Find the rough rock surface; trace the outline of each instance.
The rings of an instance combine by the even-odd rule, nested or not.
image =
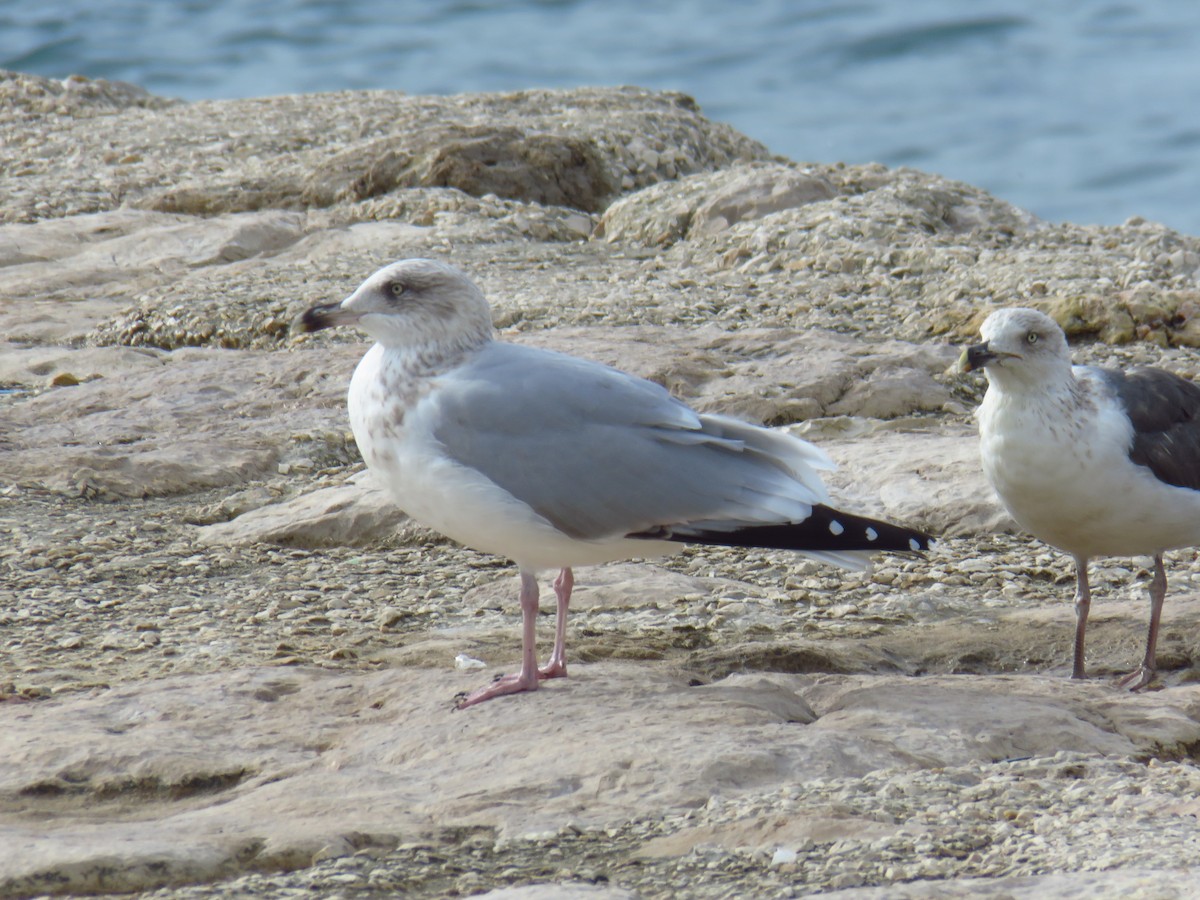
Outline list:
[[[1077,360],[1153,364],[1197,374],[1200,241],[1139,220],[1110,228],[1047,224],[977,189],[913,170],[787,161],[700,113],[688,98],[627,88],[428,98],[378,92],[180,104],[123,84],[0,75],[0,614],[0,896],[139,891],[146,896],[681,897],[1190,896],[1200,864],[1195,834],[1200,788],[1200,567],[1192,551],[1171,554],[1157,689],[1131,697],[1109,686],[1140,657],[1147,617],[1143,560],[1093,564],[1092,682],[1069,682],[1071,565],[1061,555],[1019,534],[982,481],[970,414],[983,382],[945,374],[957,348],[991,307],[1021,303],[1049,309],[1075,338]],[[588,356],[653,379],[696,406],[790,429],[820,444],[842,467],[827,480],[841,505],[921,526],[940,538],[926,558],[881,558],[870,573],[847,574],[783,553],[687,549],[677,557],[580,570],[571,624],[571,678],[526,695],[451,714],[452,694],[516,663],[516,579],[508,564],[456,547],[403,517],[365,473],[345,421],[345,386],[365,343],[353,333],[294,338],[288,324],[306,306],[342,297],[379,265],[411,254],[444,257],[470,271],[491,298],[502,337]]]
[[[974,764],[987,769],[1017,757],[1179,755],[1200,739],[1200,687],[1148,698],[1115,695],[1105,687],[1026,677],[909,680],[907,684],[872,676],[737,675],[694,688],[685,679],[630,664],[590,665],[581,678],[547,688],[537,704],[493,705],[471,717],[450,715],[446,698],[479,674],[416,669],[352,676],[313,669],[243,669],[201,677],[186,676],[74,696],[51,707],[11,706],[0,742],[0,792],[8,807],[0,885],[8,893],[139,889],[150,878],[165,883],[210,879],[247,867],[274,869],[366,848],[389,850],[414,840],[435,840],[449,826],[488,829],[500,843],[565,829],[594,830],[622,822],[631,809],[705,810],[745,793],[791,785],[801,798],[757,835],[741,817],[711,826],[702,817],[642,848],[647,856],[681,856],[704,844],[727,842],[760,852],[827,839],[868,845],[914,832],[910,822],[891,822],[803,803],[804,786],[831,778],[860,779],[887,769],[902,783],[911,772]],[[229,723],[254,721],[253,737]],[[113,859],[141,862],[114,872]],[[22,822],[43,822],[33,833]]]

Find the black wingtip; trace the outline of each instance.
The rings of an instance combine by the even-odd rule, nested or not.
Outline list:
[[[722,546],[819,552],[880,551],[907,553],[922,553],[930,548],[933,538],[921,531],[866,517],[842,512],[822,505],[813,506],[810,516],[801,522],[762,526],[750,526],[734,530],[701,530],[663,529],[629,536],[680,542]]]

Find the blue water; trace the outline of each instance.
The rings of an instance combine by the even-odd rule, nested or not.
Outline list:
[[[1195,0],[1130,0],[1123,2],[920,0],[718,2],[714,0],[453,0],[0,0],[0,67],[58,77],[73,73],[132,81],[156,93],[188,99],[243,97],[352,88],[386,88],[424,94],[623,83],[680,90],[695,97],[710,117],[728,122],[792,160],[901,163],[974,183],[1047,219],[1109,224],[1137,215],[1200,235],[1200,3]]]

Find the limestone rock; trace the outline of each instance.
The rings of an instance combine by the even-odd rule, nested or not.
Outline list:
[[[760,219],[768,214],[835,197],[836,189],[830,180],[819,173],[779,163],[756,163],[710,173],[697,174],[678,180],[654,185],[618,201],[608,208],[601,220],[597,233],[610,241],[632,240],[651,246],[665,246],[694,234],[700,235],[720,232],[740,222]]]
[[[141,87],[126,82],[87,78],[79,75],[72,75],[60,80],[0,70],[0,106],[33,114],[67,113],[80,118],[130,108],[155,110],[174,105],[177,101],[152,95]]]
[[[948,389],[935,381],[929,371],[907,367],[882,365],[869,372],[864,379],[855,381],[841,398],[827,409],[832,415],[856,415],[874,418],[894,418],[914,412],[943,411],[952,398]]]
[[[638,900],[638,895],[629,891],[608,886],[569,882],[561,883],[538,884],[496,889],[476,896],[481,900]]]
[[[598,232],[620,244],[666,248],[679,265],[716,266],[753,276],[780,279],[830,313],[853,321],[863,305],[856,300],[865,293],[888,301],[911,336],[949,334],[960,340],[973,339],[984,316],[1001,305],[1028,305],[1049,311],[1071,335],[1118,344],[1146,340],[1164,346],[1190,346],[1195,342],[1196,271],[1200,264],[1200,240],[1139,220],[1112,229],[1038,223],[1026,213],[964,184],[876,166],[827,166],[758,162],[650,186],[615,203],[603,215]],[[736,207],[753,211],[735,222],[719,215],[702,228],[700,210],[719,208],[726,196],[739,198]],[[786,187],[791,179],[803,179],[792,192]]]
[[[782,162],[757,162],[651,186],[613,204],[603,217],[598,231],[611,241],[629,241],[664,247],[686,238],[700,239],[723,234],[738,223],[750,223],[780,212],[794,211],[801,218],[821,222],[837,211],[830,201],[858,198],[879,209],[879,216],[893,216],[906,231],[914,225],[917,216],[925,229],[962,232],[999,227],[1025,229],[1031,217],[970,187],[943,180],[915,191],[906,171],[889,172],[880,167],[804,166]]]
[[[550,684],[537,694],[455,715],[443,700],[479,673],[409,670],[353,675],[314,670],[242,669],[199,678],[177,678],[34,704],[0,704],[0,831],[10,852],[0,855],[0,893],[127,891],[231,875],[246,869],[296,866],[351,839],[384,848],[466,824],[495,826],[509,836],[618,821],[631,809],[679,810],[708,800],[818,778],[853,777],[886,767],[913,771],[977,761],[1084,751],[1126,755],[1148,750],[1163,738],[1116,732],[1112,718],[1133,706],[1177,721],[1173,741],[1200,740],[1195,686],[1137,698],[1113,696],[1103,686],[1024,678],[926,679],[920,685],[902,677],[735,676],[720,684],[695,688],[640,668],[608,664],[579,667],[568,681]],[[543,741],[544,722],[570,721],[571,741]],[[82,803],[90,810],[85,821],[49,814]],[[779,699],[788,693],[818,717],[780,708]]]
[[[422,157],[422,134],[444,134],[444,146],[431,149],[420,183],[453,185],[487,192],[502,184],[536,186],[522,198],[531,201],[571,197],[590,206],[611,186],[620,192],[741,160],[767,158],[767,150],[727,126],[706,121],[688,96],[627,88],[416,97],[397,92],[348,92],[186,104],[147,103],[140,109],[113,108],[91,119],[69,115],[57,104],[39,107],[39,155],[26,154],[21,143],[0,153],[0,165],[18,164],[22,174],[2,212],[5,222],[111,209],[123,203],[166,212],[202,215],[275,209],[298,209],[330,202],[355,181],[359,198],[391,187],[405,157]],[[559,193],[531,169],[549,164],[579,186]],[[478,167],[497,151],[508,162],[510,178],[481,177]],[[21,91],[54,93],[56,82],[20,75]],[[128,149],[96,158],[72,151],[91,144]],[[343,171],[335,159],[351,163]]]
[[[12,340],[59,341],[77,339],[151,285],[163,285],[163,279],[183,276],[189,269],[218,266],[275,253],[301,239],[304,221],[298,214],[273,211],[200,219],[129,210],[123,210],[36,223],[0,226],[0,259],[9,263],[0,268],[0,301],[9,300],[0,309],[0,332]],[[219,323],[208,322],[209,337]]]
[[[1085,896],[1119,896],[1157,898],[1161,900],[1185,900],[1192,895],[1200,870],[1193,867],[1166,869],[1135,868],[1099,872],[1069,872],[1027,876],[1012,876],[996,878],[972,878],[941,882],[922,881],[919,885],[891,885],[886,887],[858,888],[831,891],[821,895],[831,900],[957,900],[961,898],[973,900],[1070,900]]]
[[[174,274],[166,283],[156,271],[154,287],[144,287],[142,278],[131,280],[117,296],[125,302],[108,304],[109,315],[87,334],[94,343],[142,346],[171,350],[181,347],[204,346],[231,349],[278,347],[287,342],[296,304],[293,294],[300,279],[314,297],[334,298],[349,292],[353,278],[348,272],[340,280],[336,272],[312,271],[311,258],[343,258],[348,262],[364,256],[366,251],[387,254],[392,247],[396,256],[427,254],[428,236],[420,229],[404,223],[360,223],[344,227],[322,228],[307,234],[272,228],[271,213],[248,213],[189,220],[201,235],[227,226],[230,220],[248,225],[237,237],[256,233],[268,239],[273,234],[278,242],[255,243],[244,239],[224,245],[221,252],[184,269],[176,256],[160,265]],[[144,241],[155,241],[156,230],[151,227],[138,236]],[[304,218],[287,213],[288,221],[297,222]],[[254,228],[267,218],[266,228]],[[258,254],[247,255],[256,246]]]
[[[38,387],[62,373],[75,373],[78,382],[136,371],[159,368],[165,364],[158,353],[148,350],[123,347],[92,347],[72,348],[53,346],[0,343],[0,384]]]
[[[832,198],[836,192],[832,184],[826,179],[810,172],[786,170],[757,172],[744,180],[726,184],[696,209],[692,225],[700,233],[712,233],[724,230],[740,222],[758,219],[778,211]]]
[[[621,185],[613,183],[606,160],[588,143],[576,137],[548,134],[526,134],[516,128],[491,128],[484,126],[440,128],[381,140],[339,154],[309,174],[303,199],[315,206],[328,206],[340,200],[362,200],[407,187],[449,187],[477,197],[489,195],[552,206],[565,206],[592,212],[602,210]]]
[[[237,484],[274,470],[290,453],[317,462],[348,461],[344,404],[345,382],[360,351],[342,355],[341,377],[333,377],[338,367],[313,369],[311,357],[290,354],[272,358],[231,356],[226,351],[197,350],[173,354],[168,364],[85,383],[71,390],[44,393],[16,403],[7,410],[12,437],[0,447],[5,481],[76,496],[141,497],[191,492],[206,487]],[[297,426],[296,410],[307,409],[303,430]],[[244,428],[247,418],[256,421],[253,429]]]
[[[313,547],[362,545],[386,540],[406,518],[394,501],[365,471],[340,485],[311,491],[291,500],[250,510],[227,522],[213,524],[200,528],[199,541],[208,544],[245,544],[262,542],[287,546]]]
[[[1175,888],[1174,874],[1152,882],[1149,869],[1195,870],[1197,684],[1200,566],[1189,551],[1175,553],[1160,645],[1161,689],[1128,697],[1106,683],[1135,664],[1145,632],[1144,570],[1131,560],[1096,560],[1089,654],[1096,681],[1070,682],[1070,561],[1017,534],[982,479],[969,412],[983,385],[941,374],[990,309],[1019,303],[1049,309],[1069,329],[1079,362],[1162,365],[1194,377],[1200,240],[1138,219],[1107,228],[1043,223],[976,188],[908,169],[783,161],[674,94],[615,88],[427,98],[375,92],[178,104],[115,83],[0,76],[0,387],[0,895],[139,890],[189,882],[196,894],[399,893],[415,885],[463,896],[527,880],[583,892],[583,880],[658,896],[682,881],[752,897],[838,888],[1059,895]],[[513,664],[519,620],[511,567],[425,534],[355,474],[359,461],[347,426],[344,391],[367,342],[353,332],[294,337],[287,326],[306,306],[340,300],[378,266],[409,255],[443,257],[467,270],[489,296],[503,338],[575,353],[654,379],[696,407],[795,429],[842,464],[827,480],[838,505],[924,527],[941,539],[924,558],[882,557],[871,574],[848,574],[784,553],[689,548],[673,558],[580,572],[571,631],[571,679],[453,715],[449,698],[488,675],[456,668],[456,657],[477,657],[493,673]]]
[[[828,415],[851,415],[894,418],[920,411],[941,411],[951,399],[950,391],[931,377],[942,372],[955,355],[953,348],[888,342],[875,345],[832,333],[812,331],[803,334],[781,330],[746,329],[729,334],[710,328],[691,331],[643,326],[634,328],[586,329],[564,328],[530,335],[525,341],[594,359],[660,383],[698,409],[734,415],[755,422],[780,425]]]
[[[840,469],[824,476],[835,498],[850,508],[924,528],[941,537],[1018,530],[987,482],[979,461],[978,434],[970,427],[933,433],[914,427],[903,429],[878,428],[868,423],[860,434],[838,439],[837,426],[854,429],[854,421],[814,423],[815,429],[796,429],[801,435],[814,440],[834,458]]]

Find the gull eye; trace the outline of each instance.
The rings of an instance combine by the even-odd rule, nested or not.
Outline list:
[[[394,298],[400,298],[404,293],[406,289],[404,283],[398,282],[390,282],[387,287],[387,292]]]
[[[1035,331],[1030,331],[1026,336],[1026,342],[1031,345],[1037,343],[1039,339],[1039,334]]]

